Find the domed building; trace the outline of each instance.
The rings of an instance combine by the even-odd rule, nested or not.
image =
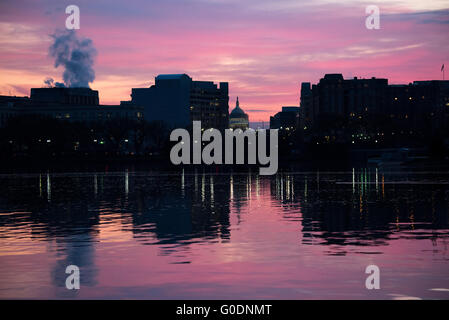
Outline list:
[[[249,125],[249,118],[247,114],[241,109],[239,105],[239,101],[238,96],[236,102],[236,107],[234,108],[230,114],[229,119],[229,127],[232,129],[239,129],[237,128],[244,130],[248,129]]]

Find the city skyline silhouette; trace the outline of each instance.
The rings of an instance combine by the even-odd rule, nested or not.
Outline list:
[[[407,84],[413,81],[442,79],[441,66],[447,58],[448,7],[441,2],[432,2],[424,5],[417,1],[399,1],[396,6],[387,1],[376,1],[380,9],[381,28],[377,30],[368,30],[365,26],[365,5],[358,0],[339,3],[320,1],[310,4],[300,1],[248,1],[243,3],[235,1],[219,1],[209,2],[192,0],[164,2],[160,4],[139,0],[125,10],[120,2],[109,2],[107,8],[89,1],[79,1],[81,19],[80,36],[91,39],[98,53],[94,67],[97,76],[91,86],[102,93],[101,100],[106,104],[116,104],[129,98],[129,88],[150,86],[155,75],[167,73],[186,73],[196,79],[230,82],[231,86],[230,100],[234,101],[237,95],[244,99],[247,111],[253,121],[268,121],[269,117],[282,107],[299,104],[300,82],[316,83],[324,73],[343,73],[344,78],[368,78],[372,77],[387,78],[394,84]],[[55,5],[50,1],[22,1],[15,3],[0,3],[0,26],[3,36],[0,40],[0,94],[26,95],[30,88],[41,85],[47,76],[62,81],[62,70],[54,68],[53,60],[47,52],[55,30],[64,28],[66,16],[63,4]]]

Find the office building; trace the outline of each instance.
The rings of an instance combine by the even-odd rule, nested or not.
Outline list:
[[[449,125],[449,81],[440,80],[418,81],[407,84],[388,84],[388,80],[375,78],[365,79],[343,79],[342,74],[327,74],[316,84],[302,83],[301,87],[300,110],[300,127],[304,130],[304,141],[337,141],[355,143],[362,139],[367,142],[379,143],[384,140],[413,142],[419,139],[429,139],[433,136],[443,134]]]
[[[120,118],[124,118],[132,120],[139,120],[143,119],[143,107],[132,104],[110,105],[99,105],[98,91],[92,90],[88,88],[54,88],[32,88],[30,97],[20,97],[0,96],[0,126],[4,126],[10,117],[25,115],[35,115],[70,121],[87,123],[92,122],[103,122],[109,120]]]
[[[203,128],[214,128],[222,130],[228,127],[229,117],[229,107],[228,82],[220,82],[219,86],[210,81],[194,81],[186,74],[167,74],[163,75],[158,75],[155,79],[155,84],[148,88],[133,88],[131,96],[133,104],[145,106],[145,120],[150,121],[163,121],[170,127],[189,127],[193,121],[201,121]]]

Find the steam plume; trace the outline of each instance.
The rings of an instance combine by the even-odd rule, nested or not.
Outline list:
[[[45,87],[49,88],[56,87],[58,88],[65,87],[65,84],[60,82],[55,82],[53,78],[49,77],[48,76],[45,80],[44,78],[44,83]]]
[[[53,44],[50,46],[49,51],[50,55],[55,59],[55,67],[62,65],[64,68],[63,76],[65,87],[89,87],[89,83],[94,81],[95,75],[93,68],[94,59],[97,53],[94,47],[91,39],[85,38],[78,38],[74,30],[58,30],[51,36],[53,39]],[[49,81],[48,85],[52,85],[53,81]],[[59,85],[61,83],[55,83]]]

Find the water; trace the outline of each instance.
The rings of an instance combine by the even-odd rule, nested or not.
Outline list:
[[[0,175],[0,298],[131,298],[154,299],[409,299],[449,299],[449,173],[388,173],[365,169],[349,172],[325,173],[321,172],[285,173],[270,177],[253,174],[163,174],[139,172]],[[76,264],[81,270],[81,290],[65,289],[65,267]],[[365,268],[373,264],[380,268],[380,290],[367,290]]]

